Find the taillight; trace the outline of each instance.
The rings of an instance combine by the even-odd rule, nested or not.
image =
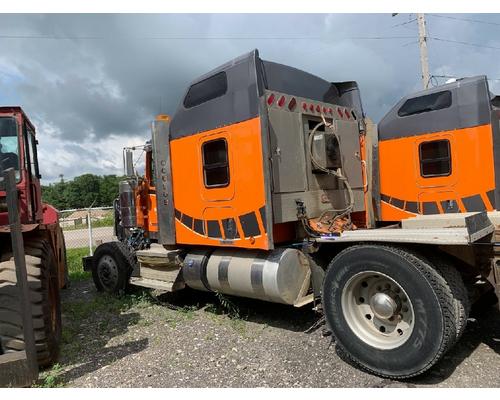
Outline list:
[[[307,105],[304,101],[302,104],[302,109],[305,111],[307,111]]]
[[[292,98],[289,103],[288,105],[288,109],[291,111],[293,111],[297,103],[295,98]]]
[[[281,96],[281,97],[278,101],[278,103],[277,103],[279,107],[283,107],[283,104],[284,106],[286,100],[285,97],[286,96]]]
[[[272,94],[268,97],[267,102],[267,103],[270,107],[272,105],[275,99],[275,98],[274,94]]]
[[[347,118],[348,119],[350,119],[350,114],[348,110],[346,108],[344,111]]]
[[[339,106],[337,109],[337,111],[338,113],[341,118],[344,118],[344,115],[342,110]]]
[[[309,109],[312,113],[314,110],[314,105],[312,104],[309,105]]]

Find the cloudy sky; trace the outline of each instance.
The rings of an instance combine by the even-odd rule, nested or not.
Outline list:
[[[21,105],[36,125],[40,143],[39,156],[44,183],[56,181],[61,173],[67,179],[88,172],[99,174],[120,174],[122,170],[121,148],[126,145],[142,144],[150,135],[150,122],[159,111],[172,115],[189,81],[232,58],[255,48],[259,49],[261,58],[294,66],[331,81],[356,80],[360,86],[366,113],[377,122],[401,96],[421,88],[417,27],[414,14],[332,14],[258,15],[230,14],[96,15],[92,14],[50,15],[33,14],[25,15],[1,14],[0,19],[0,105]],[[500,94],[500,14],[427,14],[430,70],[432,75],[467,76],[485,74],[491,79],[490,90]],[[445,78],[435,78],[433,82],[444,83]]]

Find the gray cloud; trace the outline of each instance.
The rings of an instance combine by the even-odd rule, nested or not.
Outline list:
[[[31,15],[2,14],[0,18],[0,35],[32,35],[30,39],[0,38],[0,104],[15,103],[22,105],[38,127],[43,173],[46,181],[56,180],[60,172],[69,177],[88,172],[103,174],[121,172],[121,145],[140,143],[149,137],[149,123],[158,112],[173,113],[186,87],[191,80],[224,62],[254,48],[259,48],[262,58],[295,66],[332,81],[357,80],[360,85],[366,113],[377,122],[402,95],[421,89],[416,23],[392,27],[410,19],[404,13],[394,18],[387,14],[345,14],[333,15],[305,14],[283,15],[196,14],[150,15]],[[429,40],[430,67],[433,74],[465,76],[486,74],[493,78],[500,78],[500,50],[454,44]],[[429,36],[499,47],[500,26],[480,24],[427,16]],[[473,18],[500,23],[500,15],[460,15],[461,18]],[[353,39],[362,36],[410,36],[408,39],[367,40]],[[493,91],[500,92],[500,81],[491,81]],[[59,37],[64,39],[44,39],[39,36]],[[282,37],[270,41],[265,37]]]

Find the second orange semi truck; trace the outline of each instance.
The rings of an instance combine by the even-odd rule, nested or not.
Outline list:
[[[152,142],[146,145],[146,176],[137,176],[132,167],[130,148],[125,150],[127,177],[120,185],[120,197],[116,203],[116,233],[120,241],[99,245],[93,257],[84,258],[84,267],[92,272],[97,289],[120,293],[130,284],[170,291],[191,288],[282,303],[297,307],[312,303],[323,312],[337,343],[356,364],[373,373],[392,378],[407,378],[427,371],[458,341],[465,328],[471,303],[485,293],[500,295],[500,253],[497,238],[500,198],[500,100],[489,91],[486,76],[467,78],[407,96],[394,106],[376,127],[365,115],[357,82],[330,82],[295,68],[263,60],[256,49],[221,66],[194,81],[186,91],[174,116],[160,116],[154,121]]]

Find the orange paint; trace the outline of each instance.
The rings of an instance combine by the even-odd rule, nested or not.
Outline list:
[[[258,249],[268,249],[268,237],[259,210],[265,203],[265,193],[260,118],[256,118],[242,122],[170,141],[173,197],[176,210],[197,220],[219,220],[219,225],[222,238],[212,238],[194,231],[193,227],[187,227],[176,218],[176,242],[182,244],[217,246],[227,246]],[[203,169],[202,146],[205,142],[224,138],[227,142],[229,169],[229,183],[226,187],[205,188]],[[260,233],[251,237],[246,237],[238,217],[253,212],[255,215]],[[233,217],[240,237],[226,242],[221,220]]]
[[[384,195],[405,201],[418,202],[418,212],[422,214],[422,202],[435,202],[439,212],[443,211],[438,201],[455,200],[461,213],[466,211],[461,199],[471,196],[480,195],[488,211],[493,209],[485,194],[495,188],[492,132],[490,124],[482,126],[420,135],[409,137],[380,141],[379,146],[380,174],[380,193]],[[450,143],[451,165],[451,174],[446,176],[424,178],[420,174],[420,164],[419,147],[421,143],[430,141],[448,139]],[[396,221],[416,215],[393,206],[381,200],[381,219],[385,221]]]

